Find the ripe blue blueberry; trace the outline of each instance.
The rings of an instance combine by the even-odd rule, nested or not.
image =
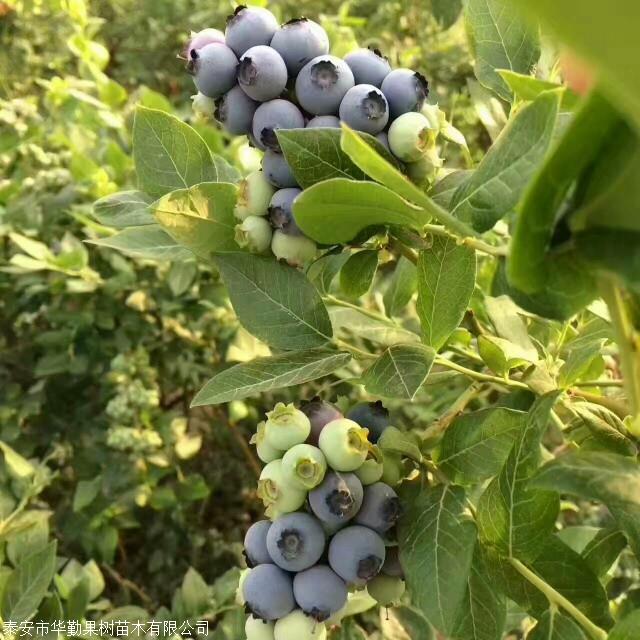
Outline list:
[[[261,102],[265,102],[278,97],[285,89],[287,82],[287,73],[286,66],[281,56],[269,46],[259,45],[248,49],[241,57],[237,69],[237,80],[241,88],[251,99]]]
[[[315,57],[327,54],[329,50],[329,40],[326,32],[320,25],[313,21],[305,18],[298,18],[284,24],[276,31],[270,44],[284,59],[290,75],[295,77],[302,67]]]
[[[362,427],[367,428],[369,432],[368,437],[371,442],[376,443],[379,438],[385,429],[390,425],[389,412],[380,401],[369,403],[359,403],[355,405],[347,412],[346,417],[357,423]]]
[[[261,564],[271,564],[273,561],[268,552],[266,544],[267,534],[272,524],[268,519],[256,522],[248,529],[244,539],[244,550],[247,562],[250,567],[254,567]]]
[[[370,446],[367,436],[367,431],[352,420],[344,418],[329,422],[320,433],[318,444],[332,470],[346,472],[353,471],[360,467],[366,459]]]
[[[267,149],[264,154],[262,162],[262,169],[268,181],[275,187],[279,189],[294,187],[298,186],[297,181],[287,161],[283,154]]]
[[[221,97],[216,103],[215,117],[222,125],[227,132],[233,135],[245,135],[251,132],[254,113],[258,107],[258,103],[249,98],[239,86],[235,86]]]
[[[389,576],[403,578],[404,576],[404,572],[399,559],[399,551],[397,546],[393,547],[388,547],[386,550],[386,558],[382,568],[382,573]]]
[[[264,621],[251,615],[246,618],[245,629],[246,640],[274,640],[274,623]]]
[[[324,565],[318,565],[297,574],[294,578],[293,584],[295,600],[304,613],[319,622],[323,622],[345,605],[347,598],[347,589],[345,583],[332,569]]]
[[[373,85],[379,88],[386,77],[391,71],[391,67],[387,58],[383,56],[378,49],[359,49],[345,56],[345,61],[352,70],[356,84],[368,84]]]
[[[403,68],[392,70],[386,77],[381,86],[382,91],[387,99],[390,109],[390,118],[394,119],[403,114],[409,112],[417,112],[422,108],[428,95],[429,90],[427,80],[420,74],[409,69]]]
[[[242,5],[237,7],[234,13],[227,18],[225,37],[226,43],[239,57],[252,47],[269,44],[278,27],[278,22],[271,12],[266,9],[254,6],[248,7]]]
[[[243,586],[243,595],[246,605],[255,617],[268,621],[276,620],[285,616],[293,610],[295,605],[292,580],[288,574],[274,564],[261,564],[251,570],[244,581]]]
[[[317,251],[317,247],[314,241],[302,235],[298,236],[288,235],[283,230],[277,229],[274,232],[271,245],[271,249],[276,258],[280,260],[285,260],[290,266],[301,267],[315,257]]]
[[[253,121],[253,135],[257,145],[261,150],[270,149],[279,153],[280,149],[276,134],[277,129],[283,129],[304,128],[304,117],[296,105],[286,100],[280,99],[275,99],[264,103],[256,110]]]
[[[345,95],[339,107],[340,119],[353,129],[371,134],[377,134],[385,128],[389,118],[389,110],[387,101],[383,93],[376,87],[370,84],[360,84],[351,88]]]
[[[261,216],[248,216],[239,224],[235,228],[235,241],[241,248],[245,248],[253,253],[260,254],[265,252],[269,249],[272,239],[273,231],[267,219]]]
[[[218,43],[225,44],[225,38],[224,33],[217,29],[211,28],[207,28],[197,32],[193,32],[190,34],[190,38],[185,48],[185,55],[188,61],[192,59],[192,52],[200,50],[203,47],[212,43]]]
[[[337,473],[332,471],[327,473],[323,481],[319,486],[309,493],[309,504],[314,514],[322,521],[332,526],[341,526],[356,516],[362,504],[363,498],[363,486],[359,479],[352,473]]]
[[[325,533],[319,521],[308,513],[298,512],[284,515],[275,520],[268,532],[266,542],[269,554],[275,563],[284,570],[295,572],[302,571],[315,565],[322,555],[325,548]]]
[[[360,586],[364,585],[378,574],[385,560],[385,547],[384,542],[378,534],[369,528],[355,525],[347,527],[337,532],[329,544],[329,564],[334,571],[349,584]]]
[[[262,171],[255,171],[247,175],[241,182],[239,186],[237,200],[234,212],[236,218],[243,220],[249,216],[263,216],[267,215],[270,201],[275,191],[273,187],[267,180]]]
[[[321,116],[316,116],[307,122],[306,128],[340,128],[340,120],[338,117],[331,115],[325,115]]]
[[[381,481],[364,488],[364,497],[362,505],[355,519],[358,524],[368,527],[381,534],[383,534],[395,525],[400,515],[400,501],[395,491],[389,486]]]
[[[343,417],[342,413],[333,405],[327,402],[323,401],[320,398],[316,397],[311,400],[302,404],[300,410],[309,418],[311,425],[311,432],[307,442],[317,446],[319,435],[326,424],[331,421]]]
[[[198,50],[192,50],[191,58],[188,64],[188,68],[194,74],[194,83],[199,92],[210,98],[218,98],[231,89],[236,84],[236,72],[238,61],[233,51],[224,44],[215,42],[207,45]]]
[[[297,77],[295,87],[296,95],[301,106],[308,112],[315,115],[328,115],[336,113],[345,94],[355,83],[351,69],[342,59],[329,55],[323,55],[313,59],[302,68]]]
[[[304,614],[301,610],[297,609],[275,623],[274,630],[274,640],[326,640],[327,636],[327,632],[326,628],[323,624],[319,624],[314,620]]]
[[[276,191],[271,200],[269,207],[269,218],[274,228],[282,230],[282,232],[288,235],[293,235],[300,236],[302,234],[294,219],[292,210],[294,199],[303,191],[298,188],[287,188]]]
[[[389,143],[392,153],[397,157],[407,162],[416,162],[420,160],[429,148],[433,135],[433,131],[429,122],[425,116],[420,113],[410,112],[400,115],[390,126],[388,135]]]

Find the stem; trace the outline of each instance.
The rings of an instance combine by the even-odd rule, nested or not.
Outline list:
[[[623,402],[607,396],[598,395],[577,389],[570,389],[568,392],[570,396],[578,397],[594,404],[597,404],[610,410],[623,420],[625,418],[630,414],[629,407]]]
[[[392,320],[382,315],[352,303],[340,299],[330,294],[324,296],[325,301],[335,306],[339,306],[351,309],[359,312],[375,320],[386,324],[398,329],[398,325]]]
[[[462,413],[471,400],[476,397],[481,385],[474,382],[464,391],[444,414],[443,414],[429,427],[425,431],[422,435],[423,440],[437,437],[444,433],[454,419],[461,413]]]
[[[508,255],[508,251],[507,247],[497,247],[487,243],[475,237],[459,237],[452,234],[443,227],[431,224],[426,224],[423,229],[435,235],[438,235],[454,239],[457,243],[471,247],[478,251],[489,255],[502,257]]]
[[[345,341],[335,338],[334,342],[337,346],[348,351],[354,355],[354,356],[369,359],[375,359],[378,357],[376,355],[372,354],[350,344]]]
[[[416,266],[418,261],[418,257],[415,252],[415,251],[398,240],[392,237],[389,242],[389,246],[396,251],[406,258]]]
[[[597,380],[595,381],[588,381],[576,382],[572,385],[575,387],[599,387],[603,388],[612,387],[623,387],[625,383],[621,380]]]
[[[607,632],[597,626],[590,620],[575,606],[561,594],[545,581],[518,560],[510,557],[509,562],[520,574],[543,593],[549,602],[551,606],[555,605],[563,609],[576,620],[585,631],[595,640],[607,640]]]
[[[511,387],[525,389],[529,389],[528,385],[512,379],[499,377],[486,374],[469,369],[447,359],[437,356],[434,361],[434,363],[459,372],[473,379],[485,382],[489,382]]]

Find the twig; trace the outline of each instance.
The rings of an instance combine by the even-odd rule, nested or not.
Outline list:
[[[440,436],[449,426],[453,421],[466,407],[472,399],[476,397],[481,385],[478,383],[474,382],[462,393],[446,412],[429,427],[424,432],[422,436],[424,440]]]
[[[130,580],[122,576],[114,569],[104,562],[100,566],[126,591],[132,591],[137,594],[147,607],[153,608],[154,603],[151,597],[140,587]]]
[[[604,407],[610,410],[622,419],[626,418],[630,414],[630,410],[625,402],[612,398],[591,393],[574,388],[567,391],[570,396],[581,398],[587,401]]]
[[[489,382],[505,386],[524,389],[529,389],[528,385],[518,381],[511,379],[507,377],[503,378],[475,371],[467,368],[447,359],[437,356],[434,361],[434,363],[459,372],[473,379],[484,382]]]
[[[593,381],[585,381],[572,383],[574,387],[598,387],[602,388],[613,387],[620,388],[624,386],[624,382],[621,380],[597,380]]]

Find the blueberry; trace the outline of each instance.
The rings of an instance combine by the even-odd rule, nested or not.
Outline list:
[[[269,520],[263,520],[254,523],[247,531],[244,540],[244,550],[248,565],[253,566],[274,563],[267,550],[266,542],[267,534],[272,524]]]
[[[246,579],[251,572],[251,568],[246,568],[241,570],[239,575],[238,586],[236,590],[235,599],[235,603],[240,606],[244,606],[245,604],[244,596],[243,591],[243,586]]]
[[[185,48],[185,55],[188,61],[193,59],[192,54],[194,51],[198,51],[205,46],[212,43],[216,43],[225,44],[225,36],[220,30],[212,28],[207,28],[197,32],[192,32],[189,40]]]
[[[329,52],[329,39],[325,30],[315,22],[302,17],[290,21],[284,24],[276,31],[270,44],[284,59],[290,75],[295,77],[303,66],[313,59]]]
[[[404,578],[404,572],[399,559],[399,550],[397,546],[394,547],[388,547],[386,551],[386,558],[382,568],[382,573],[388,576]]]
[[[307,122],[306,128],[340,128],[340,120],[338,117],[331,115],[325,115],[321,116],[316,116]]]
[[[417,112],[422,108],[429,93],[428,82],[422,75],[409,69],[403,68],[392,70],[386,77],[381,86],[382,91],[387,99],[390,109],[390,118],[394,119],[403,114],[409,112]]]
[[[319,436],[322,430],[327,423],[333,420],[343,417],[342,413],[333,405],[327,402],[320,400],[317,396],[310,401],[303,403],[300,408],[303,413],[309,418],[311,425],[311,432],[308,439],[309,443],[317,445]]]
[[[274,640],[274,624],[271,622],[266,622],[251,615],[246,618],[245,629],[246,640]]]
[[[270,149],[266,149],[262,162],[262,169],[268,181],[275,187],[279,189],[299,186],[292,171],[283,154],[275,152]]]
[[[379,88],[386,77],[391,71],[391,67],[387,58],[383,56],[378,49],[359,49],[345,56],[345,61],[352,70],[356,84],[368,84],[373,85]]]
[[[392,153],[398,158],[407,162],[416,162],[424,155],[429,146],[432,135],[431,125],[425,116],[420,113],[409,112],[402,115],[393,121],[389,129],[388,135],[389,143]]]
[[[287,451],[282,458],[282,466],[285,479],[291,484],[301,489],[311,490],[322,482],[326,472],[327,466],[325,458],[320,449],[312,445],[306,444],[298,444]]]
[[[347,589],[343,580],[328,566],[318,565],[297,574],[294,578],[293,584],[295,600],[304,613],[319,622],[323,622],[343,607],[347,600]]]
[[[385,546],[383,540],[377,533],[366,527],[357,525],[345,528],[335,534],[329,546],[329,562],[332,569],[349,584],[354,584],[361,587],[378,574],[385,560]]]
[[[277,403],[274,409],[267,413],[267,419],[265,427],[265,433],[267,442],[276,448],[285,451],[297,444],[304,443],[310,432],[310,422],[304,413],[299,410],[292,404]]]
[[[363,464],[354,472],[361,481],[364,486],[373,484],[377,482],[382,478],[384,466],[383,465],[383,457],[377,446],[372,445],[367,458]]]
[[[317,250],[316,244],[310,239],[304,236],[295,236],[286,234],[281,229],[276,229],[273,235],[271,249],[277,259],[285,260],[291,266],[301,267],[315,257]]]
[[[239,86],[235,86],[228,92],[218,99],[216,103],[215,117],[223,126],[226,131],[233,135],[245,135],[251,132],[254,114],[259,104],[249,98]]]
[[[327,636],[326,627],[307,616],[299,609],[292,612],[285,617],[277,621],[274,628],[274,640],[326,640]]]
[[[192,96],[192,107],[195,113],[208,119],[213,119],[216,108],[216,100],[208,97],[199,92],[196,95]]]
[[[295,605],[293,593],[292,578],[284,571],[273,564],[261,564],[251,570],[243,584],[243,594],[246,605],[255,617],[268,621],[276,620],[285,616],[293,610]]]
[[[385,128],[389,118],[389,110],[386,98],[378,88],[370,84],[360,84],[351,88],[345,95],[339,107],[340,119],[353,129],[371,134],[377,134]]]
[[[286,66],[280,55],[273,49],[267,46],[261,45],[250,48],[242,56],[237,67],[237,78],[240,88],[253,100],[264,102],[271,100],[279,96],[285,89],[287,82],[287,73]]]
[[[379,575],[372,579],[367,585],[367,590],[370,596],[374,598],[380,606],[387,607],[399,604],[402,596],[405,590],[405,583],[401,578],[384,575]]]
[[[370,444],[367,439],[367,431],[351,420],[344,418],[327,423],[319,436],[319,446],[325,456],[329,465],[333,470],[346,472],[353,471],[362,465],[368,454]]]
[[[323,522],[333,526],[341,526],[356,516],[362,504],[363,498],[363,488],[359,479],[353,473],[344,473],[328,472],[323,481],[318,487],[309,493],[309,504],[314,514]]]
[[[266,9],[254,6],[248,7],[242,5],[237,7],[233,15],[227,17],[225,36],[226,43],[239,57],[251,47],[269,44],[278,27],[278,22],[271,12]]]
[[[298,188],[287,188],[276,191],[271,200],[269,207],[269,216],[271,223],[276,229],[280,229],[286,234],[300,236],[302,234],[295,221],[292,210],[294,199],[303,191]]]
[[[315,58],[305,65],[300,71],[296,80],[295,91],[300,104],[306,111],[315,115],[332,115],[336,113],[345,94],[355,84],[352,72],[348,66],[342,59],[329,55],[323,55]]]
[[[324,552],[325,546],[325,534],[319,521],[314,517],[306,513],[299,512],[283,515],[274,521],[267,535],[266,543],[269,554],[275,563],[284,570],[295,572],[302,571],[311,567],[318,561]]]
[[[361,426],[368,429],[369,433],[368,437],[371,442],[376,443],[383,432],[390,423],[388,410],[383,405],[380,401],[369,403],[359,403],[355,405],[347,412],[346,417],[357,423]]]
[[[280,151],[279,143],[275,132],[279,129],[283,129],[304,128],[304,117],[298,108],[292,103],[286,100],[280,99],[275,99],[260,105],[256,111],[253,120],[253,135],[259,148],[263,150],[268,149],[278,152]]]
[[[391,150],[389,144],[388,138],[388,134],[385,132],[380,132],[375,136],[378,141],[389,151]]]
[[[395,491],[389,486],[381,481],[365,487],[363,503],[356,517],[355,521],[359,524],[370,528],[381,534],[387,531],[395,525],[400,515],[400,501]]]
[[[249,216],[263,216],[268,214],[268,207],[275,190],[272,185],[268,182],[262,171],[254,171],[248,175],[240,182],[236,205],[234,211],[235,217],[242,221]]]
[[[262,499],[267,517],[273,519],[287,513],[293,512],[300,508],[304,503],[307,496],[307,492],[291,486],[286,480],[283,473],[281,460],[276,460],[267,464],[262,470],[258,484],[258,497]]]
[[[193,50],[188,65],[194,76],[194,83],[199,92],[210,98],[218,98],[232,88],[236,82],[236,71],[238,64],[238,60],[232,50],[224,44],[218,43],[210,43],[197,51]]]
[[[266,441],[265,430],[265,422],[263,421],[258,424],[256,433],[252,437],[250,441],[251,443],[256,445],[256,451],[259,458],[262,462],[269,463],[282,457],[283,451],[273,447]]]
[[[247,248],[250,252],[259,254],[263,253],[269,249],[271,243],[273,231],[270,224],[264,217],[258,216],[248,216],[239,224],[235,228],[235,242],[242,248]]]

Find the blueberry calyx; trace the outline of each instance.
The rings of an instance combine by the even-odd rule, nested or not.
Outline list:
[[[295,560],[303,550],[304,546],[304,541],[299,531],[295,529],[285,529],[277,541],[277,546],[285,559],[289,561]]]
[[[336,489],[327,494],[326,499],[326,503],[331,513],[339,517],[344,517],[352,508],[355,502],[353,497],[350,492],[344,490]]]
[[[414,76],[416,80],[416,90],[420,101],[426,100],[429,94],[429,83],[427,79],[419,72],[415,72]]]
[[[311,71],[311,78],[314,83],[315,84],[322,89],[329,89],[338,82],[339,76],[339,71],[336,65],[329,60],[321,60],[312,66]]]
[[[226,19],[226,24],[228,25],[234,21],[243,10],[247,8],[247,6],[241,4],[236,7],[232,14],[229,14]]]
[[[363,580],[368,580],[376,576],[379,572],[382,565],[382,562],[380,558],[374,555],[368,555],[360,560],[358,564],[357,577]]]
[[[280,146],[274,128],[266,127],[261,130],[260,136],[260,140],[264,146],[273,151],[280,154]]]
[[[387,111],[387,103],[381,92],[371,90],[362,101],[362,109],[368,119],[372,119],[376,120],[382,118]]]
[[[391,497],[384,501],[381,510],[381,514],[382,518],[385,522],[393,525],[399,518],[401,514],[401,504],[398,497]]]
[[[238,64],[237,73],[237,78],[241,84],[252,85],[256,82],[258,75],[257,68],[250,57],[244,56]]]

